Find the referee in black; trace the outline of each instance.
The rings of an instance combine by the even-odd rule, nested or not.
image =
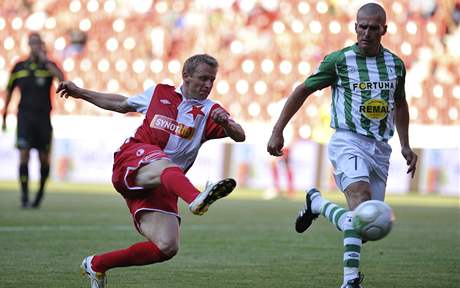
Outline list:
[[[7,87],[5,106],[3,113],[3,119],[2,130],[6,131],[6,121],[7,111],[12,95],[14,89],[18,87],[21,95],[18,107],[17,122],[17,140],[16,145],[20,152],[19,177],[21,188],[21,203],[23,208],[38,208],[44,195],[44,188],[50,172],[50,153],[52,137],[52,130],[50,114],[52,108],[51,104],[50,93],[53,79],[56,78],[60,81],[64,80],[63,73],[56,64],[48,59],[46,52],[46,48],[39,33],[34,32],[29,35],[28,42],[30,49],[30,55],[24,60],[17,63],[12,70],[10,76]],[[38,191],[33,202],[29,203],[28,178],[28,166],[30,151],[33,147],[38,150],[40,163],[40,183]]]

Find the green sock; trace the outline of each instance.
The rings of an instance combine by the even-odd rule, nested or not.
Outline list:
[[[324,203],[321,209],[321,214],[333,224],[339,231],[343,231],[344,235],[343,241],[344,247],[343,261],[344,277],[344,284],[353,279],[359,277],[360,254],[362,243],[361,237],[358,234],[353,228],[352,221],[353,213],[323,198],[322,200]]]
[[[347,210],[323,198],[324,204],[321,210],[321,214],[327,219],[334,225],[336,226],[339,231],[344,231],[343,226],[343,224]]]
[[[343,241],[344,245],[344,254],[343,258],[344,276],[344,284],[351,280],[359,277],[360,255],[362,243],[362,240],[360,236],[353,228],[352,221],[352,212],[347,212],[345,218],[343,225],[344,237]]]

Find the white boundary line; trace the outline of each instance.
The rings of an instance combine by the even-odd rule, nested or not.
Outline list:
[[[13,232],[39,232],[44,231],[42,232],[51,231],[69,231],[82,230],[89,231],[102,230],[123,231],[136,229],[131,225],[41,225],[39,226],[0,226],[0,233]]]

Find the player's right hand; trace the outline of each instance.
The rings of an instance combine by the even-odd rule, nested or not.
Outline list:
[[[277,156],[282,156],[283,154],[282,149],[284,145],[284,138],[282,133],[279,133],[273,132],[271,136],[267,145],[267,151],[270,155]]]
[[[412,179],[413,177],[414,179],[418,157],[416,153],[409,147],[406,146],[401,148],[401,152],[403,156],[406,160],[408,167],[407,174],[410,174]]]
[[[63,81],[58,84],[56,91],[56,93],[61,97],[67,98],[70,97],[79,98],[79,94],[77,92],[79,88],[71,81]]]

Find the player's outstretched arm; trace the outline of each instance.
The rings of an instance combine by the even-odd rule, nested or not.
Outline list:
[[[281,156],[284,143],[283,130],[290,120],[300,108],[309,95],[315,91],[309,88],[303,83],[302,83],[295,88],[295,89],[289,96],[276,123],[273,128],[271,136],[267,145],[267,152],[274,156]]]
[[[46,48],[43,44],[38,54],[38,58],[39,62],[43,63],[50,73],[60,81],[64,81],[65,79],[64,75],[61,69],[54,64],[53,62],[49,61],[49,59],[46,50]]]
[[[211,118],[218,124],[223,127],[227,135],[235,141],[237,142],[241,142],[245,141],[245,132],[241,126],[232,119],[230,117],[227,112],[226,112],[221,108],[217,108],[211,112]]]
[[[128,104],[127,97],[117,94],[107,93],[103,93],[90,90],[78,87],[71,81],[63,81],[57,86],[56,92],[62,97],[66,98],[70,97],[82,99],[95,105],[103,109],[118,112],[120,113],[135,112],[135,108]]]

